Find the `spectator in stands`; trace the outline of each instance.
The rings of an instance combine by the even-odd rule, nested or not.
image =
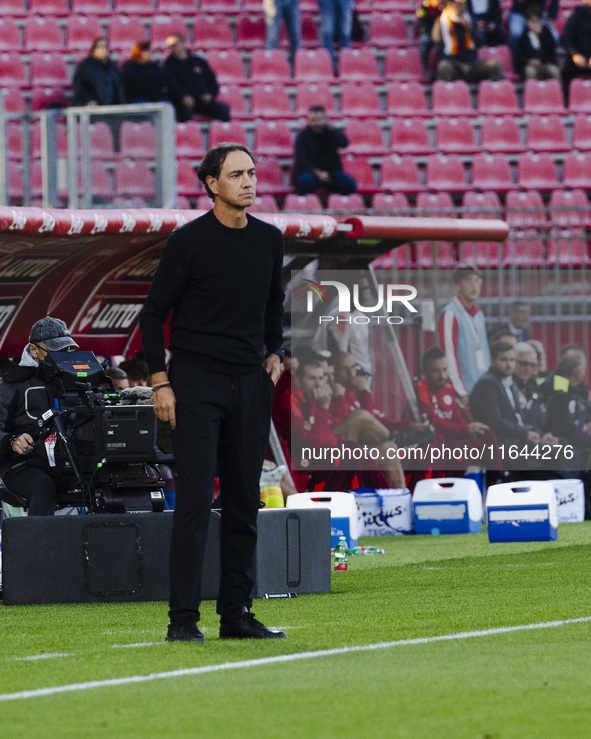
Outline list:
[[[100,37],[94,39],[88,56],[78,64],[73,77],[74,104],[79,106],[112,105],[122,104],[126,102],[124,91],[117,65],[109,56],[109,52],[106,40]]]
[[[108,368],[105,372],[106,376],[110,377],[117,392],[121,393],[121,391],[130,387],[129,379],[125,371],[119,367],[117,368]]]
[[[443,57],[437,66],[436,76],[438,80],[451,81],[461,79],[471,82],[478,82],[485,79],[494,80],[500,80],[503,76],[501,65],[496,60],[490,59],[478,60],[476,43],[472,20],[467,10],[466,0],[449,0],[440,18],[440,29],[443,46]]]
[[[558,14],[559,0],[549,0],[548,10],[546,15],[545,11],[548,0],[513,0],[509,16],[509,45],[512,52],[515,52],[517,43],[527,26],[527,13],[530,8],[535,8],[538,12],[539,17],[543,20],[546,16],[546,22],[555,40],[558,40],[558,36],[555,26],[556,19]]]
[[[497,46],[505,43],[505,34],[502,27],[503,21],[501,8],[499,0],[468,0],[468,10],[471,18],[476,22],[476,26],[480,35],[482,42],[488,46]]]
[[[124,62],[121,71],[121,76],[127,101],[131,103],[152,103],[171,100],[178,102],[181,96],[177,92],[177,88],[175,82],[162,67],[151,59],[150,41],[140,41],[133,47],[129,59]]]
[[[440,345],[444,349],[448,363],[450,379],[455,391],[463,405],[468,406],[468,397],[478,378],[486,371],[490,364],[490,351],[486,331],[484,313],[474,304],[480,295],[482,284],[482,275],[474,265],[462,264],[454,272],[452,277],[457,293],[455,298],[444,308],[439,321],[439,333]]]
[[[136,356],[130,360],[125,360],[119,364],[119,369],[123,370],[127,376],[129,384],[128,387],[146,387],[149,382],[150,375],[147,364],[144,360]]]
[[[301,45],[301,22],[300,15],[299,0],[263,0],[263,6],[265,14],[266,30],[266,39],[265,48],[269,50],[277,48],[279,44],[280,25],[282,19],[284,19],[286,28],[290,43],[291,54],[294,55]]]
[[[307,126],[297,134],[295,142],[294,165],[294,178],[297,194],[302,195],[313,193],[322,188],[345,195],[357,192],[357,182],[344,172],[338,150],[348,146],[348,140],[344,133],[328,123],[325,107],[318,105],[310,107],[307,116]]]
[[[439,0],[423,0],[416,12],[418,23],[418,31],[421,44],[421,59],[426,72],[429,68],[429,59],[431,51],[435,42],[433,37],[434,33],[434,29],[439,27],[439,19],[443,10],[443,3]]]
[[[530,308],[528,303],[523,301],[517,300],[510,305],[507,318],[503,321],[494,325],[489,332],[490,335],[496,335],[506,331],[514,336],[517,342],[524,342],[530,339],[529,323],[530,321]],[[503,333],[503,341],[506,334]]]
[[[477,421],[473,421],[468,408],[461,404],[450,381],[446,354],[440,347],[433,347],[424,353],[422,360],[424,376],[415,386],[420,412],[426,415],[428,420],[438,433],[442,434],[446,442],[467,439],[474,441],[485,436],[489,429],[487,425]]]
[[[320,15],[320,39],[322,46],[328,50],[332,57],[336,69],[336,59],[334,51],[334,43],[335,35],[338,39],[339,43],[341,49],[351,47],[352,41],[354,0],[318,0],[318,4]]]
[[[567,53],[562,71],[562,75],[565,104],[568,104],[568,93],[571,80],[577,77],[587,77],[591,75],[591,0],[583,0],[583,4],[577,7],[567,20],[559,41],[560,45]]]
[[[164,69],[173,80],[181,99],[176,102],[177,121],[189,121],[196,114],[224,121],[230,121],[230,110],[227,104],[216,101],[219,89],[215,74],[204,58],[190,54],[186,47],[182,34],[173,34],[166,39],[166,45],[171,51],[164,64]]]
[[[547,79],[551,78],[561,81],[560,70],[557,63],[556,50],[556,41],[551,31],[547,26],[542,24],[542,19],[537,7],[533,6],[528,8],[526,15],[527,26],[517,41],[514,54],[514,64],[515,70],[524,80],[531,79]]]

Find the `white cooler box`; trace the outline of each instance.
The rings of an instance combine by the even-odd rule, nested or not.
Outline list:
[[[358,511],[358,518],[359,536],[396,535],[408,534],[412,533],[412,517],[411,510],[412,500],[410,492],[407,488],[403,489],[383,489],[361,488],[353,491]]]
[[[416,534],[452,534],[477,533],[481,531],[482,525],[482,494],[475,480],[468,478],[437,478],[420,480],[417,484],[413,496],[413,513],[415,530]]]
[[[286,508],[307,508],[315,506],[329,508],[331,512],[331,548],[335,548],[341,536],[345,536],[349,550],[358,545],[358,531],[357,508],[355,502],[355,497],[352,493],[344,492],[322,492],[318,493],[304,493],[287,496]]]
[[[489,542],[530,541],[549,541],[557,539],[558,527],[558,518],[556,496],[552,482],[546,481],[520,481],[489,486],[486,504]]]
[[[554,479],[549,481],[553,486],[556,496],[557,501],[558,523],[569,522],[580,522],[584,521],[585,513],[585,502],[584,485],[581,479]]]

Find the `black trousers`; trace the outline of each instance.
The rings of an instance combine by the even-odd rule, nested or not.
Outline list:
[[[170,378],[176,397],[176,427],[172,434],[173,449],[178,475],[170,554],[170,620],[199,619],[201,584],[205,545],[214,488],[214,479],[219,469],[222,510],[221,533],[221,577],[217,608],[222,620],[231,621],[241,614],[243,606],[250,608],[254,577],[254,556],[257,538],[257,516],[260,498],[259,479],[269,437],[271,409],[274,386],[270,377],[262,366],[252,373],[241,376],[209,372],[173,360],[170,372]]]
[[[28,516],[53,516],[55,511],[58,493],[67,486],[58,478],[56,473],[32,466],[25,466],[12,470],[5,470],[3,474],[3,481],[7,488],[29,500]]]

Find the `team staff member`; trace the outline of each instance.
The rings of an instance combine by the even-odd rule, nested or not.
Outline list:
[[[206,535],[218,462],[222,505],[221,544],[221,578],[217,609],[221,618],[220,638],[285,638],[285,633],[267,629],[250,613],[260,492],[259,479],[268,440],[274,384],[280,375],[284,291],[281,284],[283,251],[281,231],[245,213],[256,197],[255,163],[249,151],[239,144],[223,143],[207,152],[198,174],[214,204],[211,211],[174,232],[166,242],[140,321],[146,362],[150,368],[156,416],[171,423],[174,455],[178,472],[170,561],[171,582],[168,641],[205,641],[198,628],[201,582]],[[163,326],[172,309],[170,376],[166,373]],[[268,349],[263,367],[263,346]]]

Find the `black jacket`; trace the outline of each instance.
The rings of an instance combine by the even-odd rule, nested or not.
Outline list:
[[[104,62],[90,56],[80,62],[75,72],[73,82],[75,105],[83,106],[94,100],[100,105],[111,105],[122,104],[126,102],[122,85],[117,66],[112,60],[108,59]]]
[[[164,64],[164,70],[172,79],[181,96],[188,94],[197,99],[204,94],[211,94],[215,100],[219,90],[217,80],[213,71],[204,58],[189,54],[188,59],[180,60],[171,55],[166,60]]]
[[[0,380],[0,475],[16,463],[24,461],[29,465],[45,469],[49,468],[44,440],[38,440],[34,445],[33,451],[24,457],[14,454],[11,449],[10,439],[15,435],[32,432],[36,429],[35,420],[51,407],[53,395],[44,380],[40,369],[36,367],[15,366],[6,371]]]
[[[544,393],[547,398],[546,402],[547,414],[550,425],[550,432],[578,448],[591,448],[591,437],[583,431],[583,427],[591,421],[591,415],[586,400],[582,397],[578,386],[563,390],[565,380],[559,384],[554,381],[557,376],[553,375],[544,382]]]
[[[562,33],[559,43],[565,50],[570,57],[576,53],[581,54],[588,59],[591,58],[591,10],[586,6],[578,6],[568,19]]]
[[[546,8],[547,0],[514,0],[510,11],[525,16],[527,8],[533,6],[537,8],[541,17],[543,16]],[[553,20],[557,18],[558,10],[559,0],[550,0],[548,11],[548,17]]]
[[[495,434],[499,443],[523,443],[527,441],[527,433],[533,426],[520,425],[515,411],[511,404],[505,387],[498,377],[489,371],[480,377],[472,389],[469,400],[469,407],[474,420],[487,424]],[[514,388],[510,388],[518,408],[518,399]]]
[[[528,28],[525,29],[522,35],[517,42],[514,55],[514,66],[517,73],[522,76],[525,68],[529,61],[533,59],[538,59],[544,64],[556,64],[556,43],[551,31],[547,26],[543,26],[539,37],[541,46],[539,50],[534,49],[531,43]]]
[[[142,63],[131,60],[126,60],[121,69],[121,76],[126,98],[131,103],[139,101],[158,102],[164,99],[168,99],[175,103],[179,101],[182,95],[174,79],[159,65],[155,62],[148,62]]]
[[[305,172],[310,172],[316,169],[331,172],[342,170],[341,159],[337,150],[348,146],[348,140],[343,132],[332,127],[324,130],[321,134],[314,134],[308,126],[297,134],[295,144],[294,178]]]

